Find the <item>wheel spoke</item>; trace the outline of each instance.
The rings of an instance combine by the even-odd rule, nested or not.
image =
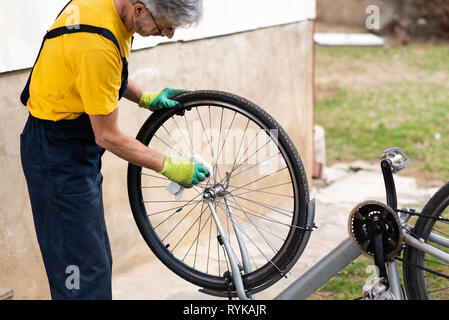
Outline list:
[[[163,176],[158,175],[160,176],[158,176],[146,173],[143,173],[142,171],[141,175],[142,175],[155,178],[164,180],[169,181],[170,181],[170,180]]]
[[[254,209],[249,208],[244,205],[240,204],[241,207],[245,209],[246,209],[246,213],[250,214],[252,216],[259,218],[259,219],[271,222],[278,224],[283,225],[290,228],[304,229],[304,227],[297,226],[290,224],[285,223],[281,221],[268,217],[259,212],[252,210]],[[241,210],[239,207],[231,206],[231,208],[242,211]],[[228,201],[235,203],[234,201],[230,200]]]
[[[282,208],[278,207],[271,206],[258,201],[253,200],[246,198],[238,196],[234,196],[242,200],[253,203],[268,209],[286,216],[290,218],[292,217],[293,211],[289,211]],[[231,194],[232,196],[232,193]]]
[[[257,133],[253,138],[249,144],[248,145],[244,152],[242,154],[242,158],[248,150],[250,146],[254,143],[255,140],[258,136],[261,131],[263,131],[260,127]],[[235,162],[240,164],[239,165],[235,167],[233,165],[233,171],[232,169],[231,173],[240,167],[246,161],[239,163],[241,158],[239,158],[239,160]]]
[[[230,131],[234,122],[237,113],[235,110],[234,115],[230,124],[224,140],[220,150],[219,151],[217,157],[217,162],[216,161],[215,166],[217,169],[218,171],[218,166],[217,164],[219,157],[220,159],[221,152],[223,149],[225,144]],[[214,169],[214,174],[215,172],[215,167]]]
[[[235,192],[235,191],[252,184],[266,178],[271,176],[287,168],[288,167],[284,167],[280,169],[273,173],[265,175],[255,180],[251,181],[247,183],[242,186],[237,187],[229,192]]]
[[[174,117],[171,117],[172,121],[175,123],[175,127],[176,125],[178,131],[183,139],[185,143],[189,148],[192,156],[193,156],[194,152],[192,148],[193,148],[193,145],[188,143],[186,138],[184,134],[183,134],[176,121]]]
[[[242,145],[244,140],[244,138],[246,135],[247,130],[249,125],[249,119],[247,119],[247,121],[244,132],[243,133],[238,150],[234,159],[234,161],[232,165],[231,172],[232,174],[237,159]]]
[[[285,197],[293,199],[295,197],[291,195],[290,195],[275,193],[273,192],[261,191],[267,189],[272,189],[278,186],[287,185],[287,184],[291,185],[291,182],[287,182],[289,183],[284,183],[271,186],[264,187],[259,189],[241,188],[239,189],[246,190],[250,190],[248,191],[235,194],[235,196],[239,196],[245,194],[256,192],[273,195],[278,196]],[[228,185],[233,188],[237,188],[236,186]]]
[[[199,237],[203,228],[201,228],[202,213],[201,213],[198,225],[198,230],[196,240],[194,243],[196,242],[195,251],[195,257],[193,265],[193,268],[195,268],[196,262],[197,252],[198,254]],[[190,247],[183,259],[184,262],[184,260],[190,250]],[[204,201],[201,208],[201,212],[203,212]],[[207,223],[207,220],[206,222],[204,225],[208,224]]]
[[[162,213],[174,210],[176,210],[175,213],[181,212],[183,208],[189,205],[193,205],[197,203],[196,202],[192,202],[192,203],[168,209],[167,209],[150,214],[147,214],[148,217],[151,217],[159,214]]]
[[[252,244],[261,254],[266,260],[268,262],[272,264],[278,271],[278,272],[282,274],[282,272],[276,264],[269,258],[266,255],[254,242],[252,238],[249,236],[248,235],[245,230],[238,225],[237,226],[237,227],[242,234],[246,236],[246,237]]]
[[[178,151],[174,149],[166,142],[162,139],[160,138],[156,135],[154,135],[154,137],[161,141],[163,143],[168,147],[175,152],[180,156],[182,156],[180,157],[184,156],[183,154]]]
[[[207,142],[210,148],[212,157],[214,160],[214,153],[213,148],[210,141],[205,129],[204,124],[202,120],[201,115],[199,113],[198,108],[195,108],[197,112],[205,137],[206,135]],[[217,173],[219,178],[221,179],[221,175],[218,166],[217,167]]]
[[[159,226],[164,223],[173,216],[177,213],[181,211],[181,209],[180,211],[179,209],[175,211],[169,216],[161,222],[155,227],[153,228],[155,229]],[[200,196],[198,195],[196,196],[185,204],[184,206],[188,205],[190,203],[195,199]],[[194,209],[200,202],[201,201],[196,201],[198,202],[196,203]],[[193,209],[194,208],[190,209],[193,210]]]
[[[172,228],[168,234],[167,233],[163,239],[160,239],[163,241],[171,234],[190,213],[191,212],[199,205],[199,201],[194,207],[190,209],[176,225]],[[162,224],[162,223],[158,225],[158,226]],[[157,227],[153,228],[156,229],[156,228]]]
[[[273,245],[266,237],[261,231],[261,230],[253,221],[248,215],[245,210],[242,209],[237,199],[231,194],[231,196],[235,202],[239,206],[241,210],[249,221],[250,221],[251,225],[256,229],[259,234],[263,239],[269,246],[276,255],[277,249],[275,249]]]
[[[249,156],[242,162],[236,167],[232,170],[231,169],[231,174],[237,169],[244,163],[248,161],[252,156],[258,153],[260,149],[264,148],[270,141],[267,142],[263,145],[261,146],[254,152]],[[265,159],[264,161],[266,161]]]
[[[172,250],[172,254],[175,249],[181,242],[184,238],[190,231],[199,219],[200,222],[199,225],[200,228],[201,222],[201,218],[206,208],[203,209],[203,204],[200,211],[202,211],[201,212],[198,218],[192,223],[188,229],[179,240],[173,248]],[[188,253],[195,242],[195,240],[194,240],[188,250],[185,256],[187,256]],[[199,233],[197,236],[198,239],[199,235]],[[196,254],[195,256],[195,261],[196,259]],[[184,257],[183,262],[185,258],[186,257]]]
[[[241,174],[242,173],[247,171],[253,168],[258,166],[262,163],[267,161],[274,157],[278,156],[280,153],[279,151],[278,153],[274,155],[267,159],[260,161],[257,163],[247,168],[246,168],[239,172],[233,175],[232,177],[235,177]],[[237,166],[234,170],[238,168]],[[232,169],[231,172],[232,174]]]
[[[189,126],[187,122],[187,117],[185,116],[183,117],[187,131],[192,148],[194,154],[195,152],[196,154],[195,149],[192,138],[190,132]]]

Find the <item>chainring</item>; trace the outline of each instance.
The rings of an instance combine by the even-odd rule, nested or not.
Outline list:
[[[389,260],[395,257],[400,251],[402,247],[402,228],[397,214],[391,207],[381,202],[373,200],[369,200],[360,203],[354,207],[349,216],[348,223],[348,227],[349,235],[355,246],[365,255],[373,258],[375,251],[373,228],[373,223],[380,223],[381,227],[383,245],[384,259]]]

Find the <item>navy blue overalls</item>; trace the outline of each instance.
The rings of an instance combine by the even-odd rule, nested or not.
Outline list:
[[[102,193],[101,157],[105,150],[95,143],[95,138],[88,115],[84,114],[73,120],[48,121],[29,116],[20,138],[20,148],[22,165],[28,188],[36,232],[49,282],[52,299],[112,299],[111,277],[112,273],[112,256],[104,216]],[[87,25],[80,25],[75,28],[60,28],[49,31],[45,36],[41,48],[46,40],[68,33],[81,32],[97,33],[112,41],[117,47],[121,55],[120,48],[114,35],[109,30]],[[119,100],[126,91],[128,74],[126,58],[122,58],[123,63],[122,78],[122,86],[119,93]],[[26,86],[21,95],[22,104],[27,105],[32,70]]]

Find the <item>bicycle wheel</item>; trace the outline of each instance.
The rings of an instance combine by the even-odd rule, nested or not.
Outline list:
[[[409,246],[407,246],[404,252],[404,280],[408,298],[412,300],[425,300],[429,299],[434,300],[449,299],[449,264]],[[449,226],[447,218],[449,218],[449,183],[440,188],[437,192],[426,204],[412,231],[412,235],[448,253],[449,253],[449,247],[435,242],[434,236],[440,236],[449,239]]]
[[[289,137],[274,119],[263,110],[249,101],[228,93],[216,91],[194,91],[177,96],[176,100],[182,103],[179,107],[154,112],[143,125],[137,136],[138,140],[153,149],[170,156],[183,156],[190,158],[196,153],[213,166],[212,176],[204,182],[184,191],[181,199],[177,199],[164,188],[171,182],[150,170],[130,164],[128,168],[128,191],[131,208],[139,230],[146,242],[158,259],[179,276],[192,283],[210,290],[225,292],[229,290],[225,273],[229,268],[229,262],[208,206],[203,200],[204,191],[219,184],[225,185],[227,172],[229,174],[226,195],[237,221],[237,228],[246,244],[251,264],[251,270],[242,276],[245,289],[254,292],[259,291],[279,280],[294,265],[301,253],[300,246],[306,231],[307,207],[309,201],[308,184],[304,168],[297,151]],[[225,230],[226,236],[235,253],[239,252],[238,242],[223,198],[217,197],[212,203]]]

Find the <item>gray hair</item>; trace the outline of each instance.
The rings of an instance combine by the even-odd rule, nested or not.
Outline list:
[[[203,0],[130,0],[133,5],[139,2],[145,5],[151,12],[155,18],[164,18],[174,24],[178,26],[188,26],[199,22],[202,16],[203,12]]]

